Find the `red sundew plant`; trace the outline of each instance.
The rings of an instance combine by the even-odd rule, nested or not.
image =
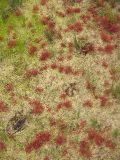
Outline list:
[[[55,140],[56,145],[60,146],[58,145],[63,145],[66,141],[66,139],[64,135],[58,135],[55,139]]]
[[[41,22],[45,25],[47,25],[50,20],[50,17],[44,15],[44,16],[41,17]]]
[[[119,31],[120,29],[120,25],[116,23],[110,22],[111,21],[107,18],[109,17],[103,16],[101,17],[98,18],[98,19],[100,26],[101,26],[107,31],[111,33],[115,33]]]
[[[73,72],[72,68],[70,67],[72,66],[66,66],[64,69],[64,73],[67,74],[72,74]]]
[[[49,18],[51,17],[46,16],[42,16],[41,21],[44,25],[47,25],[48,29],[53,30],[55,27],[55,22],[51,19]]]
[[[17,43],[16,39],[9,39],[7,44],[8,48],[14,48],[15,47]]]
[[[64,66],[60,65],[59,67],[58,65],[58,70],[60,73],[64,73]]]
[[[49,0],[40,0],[40,4],[42,5],[46,5],[48,1]]]
[[[55,63],[52,63],[51,65],[51,69],[57,69],[58,67],[59,66]]]
[[[36,3],[34,6],[33,4],[33,13],[35,13],[39,12],[39,7]]]
[[[13,91],[14,88],[12,83],[9,83],[5,85],[5,90],[9,92]]]
[[[33,76],[36,76],[40,73],[38,69],[31,69],[27,70],[25,75],[29,78]]]
[[[90,146],[88,142],[89,141],[83,140],[81,142],[80,140],[79,150],[80,154],[84,157],[89,158],[93,155],[92,154],[90,150]]]
[[[37,150],[41,147],[47,142],[49,141],[51,136],[49,132],[47,131],[43,131],[36,133],[35,138],[31,141],[33,142],[28,143],[25,147],[25,151],[28,153],[29,153],[33,150]]]
[[[88,131],[88,139],[94,141],[97,146],[101,146],[104,145],[105,139],[101,134],[96,131],[92,129]]]
[[[40,56],[40,60],[43,61],[44,61],[50,58],[51,56],[51,52],[50,52],[47,50],[43,50]]]
[[[115,143],[114,143],[110,140],[106,138],[100,133],[92,129],[88,131],[88,139],[94,141],[97,146],[103,146],[103,145],[109,148],[110,149],[115,149],[116,145]]]
[[[104,47],[104,51],[108,53],[112,53],[112,51],[118,46],[111,44],[109,44]]]
[[[101,32],[101,34],[100,35],[102,40],[106,42],[110,42],[112,40],[112,36],[109,34],[105,32]]]
[[[67,29],[64,30],[66,31],[71,31],[72,30],[77,32],[81,32],[83,29],[82,25],[80,21],[78,21],[72,24],[68,25]]]
[[[109,148],[110,149],[115,149],[116,148],[116,144],[114,143],[110,140],[106,140],[105,142],[105,146]]]
[[[1,99],[0,102],[0,112],[4,112],[8,111],[8,107],[7,106]]]
[[[28,51],[30,55],[34,55],[37,50],[37,47],[34,45],[30,45],[29,44]]]
[[[108,102],[108,97],[105,95],[99,97],[100,101],[100,106],[104,107],[107,106]]]
[[[65,102],[60,102],[57,106],[57,111],[60,109],[64,108],[68,109],[72,108],[72,102],[68,100],[63,101]]]
[[[17,17],[22,16],[22,10],[20,8],[16,8],[15,13],[15,14]]]
[[[87,81],[86,84],[86,89],[93,91],[95,91],[96,87],[89,81]]]
[[[84,108],[85,107],[91,108],[93,105],[92,101],[89,99],[87,100],[85,100],[83,104]]]
[[[78,7],[68,6],[66,10],[66,14],[67,14],[80,13],[80,8]]]
[[[55,27],[55,22],[54,22],[51,20],[49,20],[47,24],[48,29],[49,29],[53,30]]]
[[[61,66],[57,66],[58,71],[61,73],[68,74],[74,74],[74,72],[71,66],[65,66],[59,65]]]
[[[44,107],[40,101],[38,100],[30,100],[30,102],[29,103],[32,108],[32,113],[37,114],[42,113],[44,111]]]
[[[44,90],[42,87],[38,86],[35,88],[35,90],[38,94],[39,93],[43,92]]]
[[[4,142],[0,139],[0,151],[2,151],[6,149],[6,146]]]

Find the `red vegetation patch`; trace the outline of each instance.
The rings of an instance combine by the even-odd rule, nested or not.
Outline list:
[[[56,146],[57,145],[63,145],[66,141],[66,137],[65,139],[64,135],[58,135],[55,139]]]
[[[4,151],[2,150],[6,149],[6,146],[4,142],[0,139],[0,151]]]
[[[89,140],[93,140],[97,146],[100,146],[104,144],[105,140],[105,138],[103,138],[103,136],[101,134],[94,130],[89,130],[88,133],[88,138]]]
[[[22,12],[20,8],[16,8],[15,13],[15,14],[17,17],[22,16]]]
[[[40,56],[40,60],[44,61],[50,58],[51,56],[51,52],[47,51],[49,50],[46,50],[42,51],[42,52]]]
[[[68,25],[67,29],[64,30],[66,31],[71,31],[72,30],[77,32],[81,32],[83,29],[82,25],[80,21],[78,21],[72,24]]]
[[[112,36],[109,34],[105,32],[101,32],[100,36],[101,34],[101,39],[106,42],[110,42],[112,40]]]
[[[85,100],[83,104],[84,108],[85,107],[91,108],[93,105],[92,101],[89,99],[87,100]]]
[[[38,100],[30,100],[29,104],[32,106],[32,111],[34,114],[38,114],[43,112],[44,111],[44,107],[40,101]]]
[[[8,43],[7,44],[8,48],[14,48],[15,47],[17,43],[16,39],[9,39]]]
[[[69,109],[72,108],[72,104],[71,101],[67,100],[63,101],[65,102],[60,102],[57,106],[57,110],[62,109],[60,108],[65,108]]]
[[[99,23],[106,31],[114,33],[118,32],[120,29],[120,25],[116,23],[110,22],[111,21],[107,18],[109,17],[103,16],[102,17],[98,17],[97,19]]]
[[[116,145],[115,143],[114,143],[110,140],[106,140],[105,142],[105,146],[109,148],[110,149],[115,149]]]
[[[0,112],[4,112],[8,111],[8,107],[7,106],[1,99],[0,102]]]
[[[57,69],[58,65],[56,63],[52,63],[51,66],[52,69]]]
[[[104,51],[108,53],[112,53],[112,51],[118,46],[111,44],[109,44],[104,47]]]
[[[29,78],[33,76],[37,76],[39,74],[39,70],[37,69],[31,69],[26,71],[26,76]]]
[[[46,131],[42,131],[37,133],[36,133],[35,137],[32,142],[28,143],[25,147],[25,151],[28,153],[29,153],[33,150],[37,150],[47,142],[50,140],[50,133]]]
[[[100,105],[103,107],[107,105],[108,103],[108,97],[104,95],[105,96],[101,96],[99,97],[100,101]]]
[[[39,7],[36,3],[34,6],[33,4],[33,13],[37,13],[39,11]]]
[[[28,47],[28,51],[30,55],[34,55],[37,50],[37,47],[33,45],[31,45]]]
[[[96,88],[91,82],[87,81],[86,83],[86,87],[88,90],[95,91]]]
[[[41,0],[40,3],[42,5],[46,5],[48,1],[49,0]]]
[[[38,86],[39,87],[36,87],[35,91],[38,93],[40,93],[44,91],[44,89],[43,88]]]
[[[49,18],[51,17],[46,16],[42,16],[41,21],[44,25],[47,25],[48,29],[52,29],[52,31],[55,27],[55,22],[51,19]]]
[[[79,151],[82,156],[88,158],[90,158],[92,155],[90,149],[90,147],[88,141],[82,140],[84,141],[80,141]]]
[[[80,13],[80,8],[78,7],[68,6],[66,10],[66,14],[79,13]]]
[[[5,90],[9,92],[13,91],[14,88],[12,83],[9,83],[5,85]]]

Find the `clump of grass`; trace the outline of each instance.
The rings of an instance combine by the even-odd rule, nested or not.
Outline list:
[[[112,135],[115,139],[116,138],[120,136],[120,130],[119,129],[115,129],[112,133]]]
[[[8,0],[10,7],[12,7],[14,9],[17,7],[22,5],[23,1],[24,0]]]
[[[93,128],[99,129],[101,126],[96,119],[91,119],[90,121],[92,129]]]
[[[83,39],[78,38],[75,34],[74,36],[74,44],[76,51],[76,52],[80,53],[81,52],[81,48],[85,46],[86,42],[86,41],[87,40]]]
[[[120,100],[120,84],[118,84],[112,87],[112,93],[113,97]]]

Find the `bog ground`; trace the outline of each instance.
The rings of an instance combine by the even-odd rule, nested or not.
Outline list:
[[[115,0],[105,1],[99,0],[26,0],[21,4],[14,7],[7,5],[6,1],[0,2],[0,79],[0,160],[120,160],[120,0]]]

